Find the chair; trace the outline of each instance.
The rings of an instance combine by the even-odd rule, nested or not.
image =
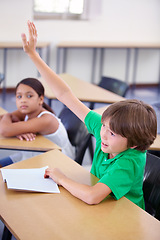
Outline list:
[[[4,74],[0,73],[0,85],[4,79]]]
[[[125,82],[118,79],[113,78],[104,76],[102,76],[101,80],[98,85],[99,86],[103,88],[119,95],[123,97],[125,97],[126,94],[129,88],[129,85]],[[91,103],[90,105],[90,109],[94,109],[94,104],[96,103]]]
[[[145,208],[147,212],[159,220],[160,220],[160,158],[154,155],[147,152],[147,156],[145,169],[143,185],[144,198],[145,202]]]
[[[72,145],[76,147],[76,156],[74,160],[81,165],[82,165],[84,155],[87,148],[88,147],[92,147],[92,145],[90,146],[91,139],[91,135],[88,131],[84,123],[70,110],[66,107],[64,107],[61,112],[60,111],[59,117],[61,120],[67,131],[69,139]],[[92,148],[91,150],[90,152],[92,155],[93,151]],[[93,155],[90,156],[93,157]]]
[[[12,238],[12,234],[6,226],[4,225],[3,235],[2,236],[2,240],[11,240]]]

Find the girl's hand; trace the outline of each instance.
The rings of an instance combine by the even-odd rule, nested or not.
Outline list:
[[[28,54],[30,55],[31,54],[36,51],[37,35],[37,31],[35,26],[33,22],[28,21],[27,24],[28,24],[29,36],[29,41],[27,41],[27,38],[25,34],[23,32],[21,35],[23,46],[24,51]]]
[[[52,169],[51,168],[47,168],[45,171],[44,178],[48,178],[49,177],[53,179],[55,183],[56,182],[58,185],[61,185],[61,180],[67,177],[60,171],[60,170],[56,168]]]
[[[16,136],[19,140],[22,140],[31,141],[35,140],[36,134],[30,133],[25,133],[27,134],[23,134]]]

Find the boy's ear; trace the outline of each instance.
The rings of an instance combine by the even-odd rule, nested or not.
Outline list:
[[[137,147],[138,146],[132,146],[134,147],[130,147],[130,149],[133,149]]]

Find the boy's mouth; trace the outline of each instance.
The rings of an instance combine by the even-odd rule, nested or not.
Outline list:
[[[101,142],[102,147],[108,147],[108,145],[103,142]]]

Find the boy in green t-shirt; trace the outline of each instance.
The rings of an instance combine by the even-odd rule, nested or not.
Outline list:
[[[36,51],[37,31],[34,24],[28,21],[29,37],[29,41],[27,41],[25,34],[22,34],[23,47],[25,51],[34,63],[44,79],[45,79],[50,86],[58,100],[65,104],[69,108],[85,123],[88,129],[96,138],[96,147],[91,172],[100,179],[97,184],[93,186],[77,183],[66,176],[58,169],[46,169],[44,177],[51,177],[57,184],[61,185],[69,191],[74,196],[89,204],[97,204],[99,203],[110,194],[117,199],[121,198],[123,195],[139,206],[143,208],[144,206],[142,187],[144,169],[145,165],[146,151],[153,142],[156,137],[157,129],[157,123],[155,111],[149,105],[137,100],[126,100],[110,105],[103,114],[102,117],[92,111],[85,105],[73,94],[71,90],[61,78],[45,64]]]

